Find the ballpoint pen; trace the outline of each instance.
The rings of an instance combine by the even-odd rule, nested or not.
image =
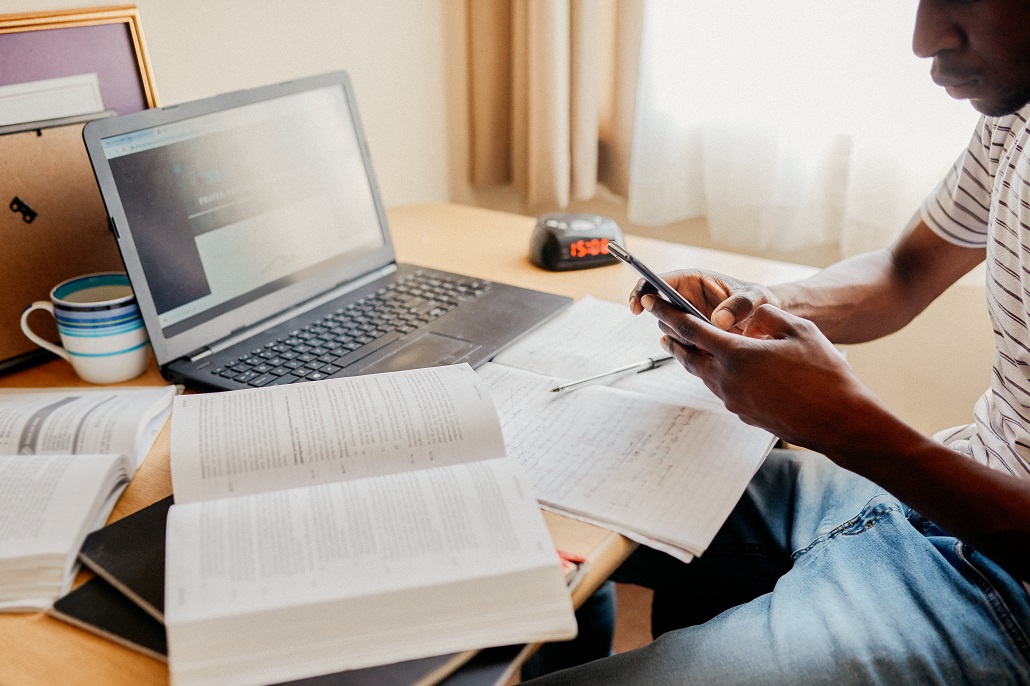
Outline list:
[[[555,393],[573,389],[593,382],[599,380],[631,372],[635,372],[639,373],[656,368],[674,359],[670,354],[662,356],[650,357],[644,360],[619,367],[599,374],[562,384],[555,387],[549,390]]]

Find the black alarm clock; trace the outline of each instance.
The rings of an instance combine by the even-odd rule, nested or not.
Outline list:
[[[588,213],[552,213],[539,217],[532,235],[530,249],[530,259],[535,265],[551,271],[565,271],[614,264],[619,261],[607,250],[609,241],[623,242],[623,234],[617,223],[610,218]]]

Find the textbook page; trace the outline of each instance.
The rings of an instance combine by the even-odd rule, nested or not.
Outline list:
[[[168,516],[165,612],[172,684],[213,683],[223,684],[276,683],[301,677],[495,645],[573,637],[575,620],[554,547],[530,487],[515,461],[503,458],[171,507]]]
[[[160,387],[122,388],[0,389],[0,454],[124,454],[133,457],[136,467],[143,461],[170,413],[176,387],[170,385]]]
[[[667,355],[658,342],[662,335],[656,319],[648,313],[633,315],[627,306],[584,296],[557,316],[514,343],[494,358],[493,362],[553,377],[556,383],[584,378],[651,357],[661,357]],[[664,401],[706,409],[723,408],[723,402],[703,385],[700,380],[687,372],[674,360],[658,368],[644,372],[626,374],[599,382],[599,384],[636,391]]]
[[[57,596],[68,590],[72,581],[77,551],[88,533],[103,525],[131,476],[134,466],[126,455],[41,455],[37,456],[0,456],[0,552],[0,611],[32,611],[48,608]]]
[[[558,511],[615,529],[638,541],[654,545],[655,540],[687,553],[677,555],[685,560],[704,551],[729,514],[775,441],[770,433],[747,425],[726,410],[712,411],[655,400],[647,396],[602,386],[591,386],[560,394],[548,392],[554,379],[489,362],[478,369],[494,395],[510,455],[521,461],[540,501]]]
[[[499,457],[505,454],[503,437],[488,389],[467,364],[213,394],[182,396],[176,399],[171,429],[171,473],[176,504],[331,482]]]

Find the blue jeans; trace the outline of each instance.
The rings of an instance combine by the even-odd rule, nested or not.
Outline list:
[[[617,573],[617,579],[654,587],[653,633],[661,635],[648,646],[541,677],[534,686],[585,684],[831,684],[838,686],[877,684],[1030,684],[1030,599],[1020,583],[999,567],[916,514],[878,486],[811,452],[774,451],[755,477],[740,503],[705,555],[687,566],[651,549],[640,548]]]

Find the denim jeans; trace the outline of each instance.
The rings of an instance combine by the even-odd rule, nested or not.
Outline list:
[[[650,549],[641,548],[617,571],[616,579],[654,587],[653,633],[660,636],[648,646],[531,680],[535,686],[585,684],[831,684],[838,686],[877,684],[1030,684],[1030,599],[1017,579],[915,513],[878,486],[814,453],[774,450],[706,554],[687,565]]]

